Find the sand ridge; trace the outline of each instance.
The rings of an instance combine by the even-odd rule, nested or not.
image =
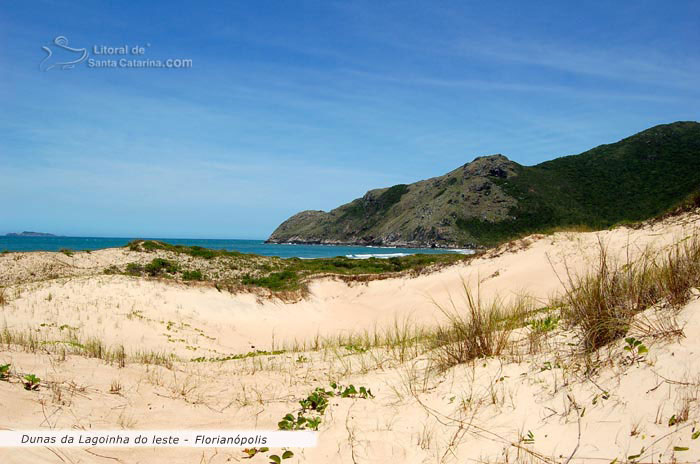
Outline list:
[[[308,298],[290,303],[246,293],[232,294],[211,288],[116,275],[75,274],[7,286],[8,302],[2,308],[4,328],[21,334],[30,331],[42,342],[99,339],[108,350],[122,345],[127,353],[150,352],[176,356],[165,365],[111,362],[58,352],[54,343],[32,352],[17,346],[2,346],[0,363],[11,363],[16,373],[34,373],[45,381],[38,392],[24,391],[16,378],[0,384],[1,427],[6,428],[168,428],[176,424],[193,428],[275,428],[281,416],[298,408],[298,400],[317,387],[326,387],[333,381],[371,387],[375,399],[334,399],[323,419],[317,448],[296,451],[292,462],[495,462],[565,462],[575,448],[574,462],[608,462],[642,453],[645,462],[693,462],[700,457],[700,449],[690,435],[697,412],[698,366],[693,361],[700,347],[699,300],[692,300],[679,315],[685,338],[653,342],[646,362],[626,362],[621,342],[611,347],[612,353],[594,381],[580,376],[580,368],[564,355],[572,349],[573,335],[563,327],[538,353],[528,353],[524,344],[504,358],[487,359],[436,374],[426,353],[403,353],[396,347],[358,350],[340,345],[320,351],[295,351],[216,362],[191,362],[192,358],[214,358],[260,350],[287,349],[325,337],[388,330],[398,322],[426,328],[445,321],[437,305],[460,299],[464,282],[487,299],[497,295],[506,299],[526,294],[542,302],[562,291],[560,278],[566,271],[583,272],[596,260],[599,241],[620,259],[633,258],[651,247],[659,250],[697,231],[700,215],[686,215],[636,229],[621,228],[593,233],[566,232],[525,238],[474,260],[424,275],[349,284],[329,277],[312,281]],[[0,450],[1,462],[100,462],[112,459],[126,462],[237,462],[244,456],[238,449],[78,450],[39,450]],[[62,266],[70,257],[56,253],[29,253],[14,261],[13,254],[0,256],[0,275],[6,282],[23,280],[36,266]],[[102,268],[117,260],[131,260],[124,250],[112,249],[79,256],[79,268]],[[670,417],[688,408],[689,419],[669,427]],[[261,455],[250,462],[267,462]]]

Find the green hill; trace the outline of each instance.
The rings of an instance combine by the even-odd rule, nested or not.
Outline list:
[[[533,166],[522,166],[500,155],[481,157],[442,176],[414,183],[369,191],[362,197],[329,212],[305,211],[293,216],[278,227],[269,238],[268,242],[350,244],[397,246],[478,246],[491,245],[519,235],[560,227],[579,225],[600,229],[622,222],[643,220],[660,214],[700,191],[700,122],[677,122],[651,128],[615,143],[600,146],[578,155],[562,157]]]

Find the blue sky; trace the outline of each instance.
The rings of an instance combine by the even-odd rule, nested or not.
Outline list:
[[[700,2],[487,2],[270,2],[89,2],[6,2],[0,10],[0,210],[0,233],[33,229],[67,235],[217,238],[265,238],[282,220],[303,209],[330,209],[371,189],[440,175],[483,154],[501,153],[520,163],[531,164],[615,141],[654,125],[679,120],[697,120],[700,103]],[[47,46],[58,36],[66,36],[70,47],[92,49],[93,45],[147,47],[145,59],[192,59],[192,69],[93,69],[84,62],[71,69],[39,70]]]

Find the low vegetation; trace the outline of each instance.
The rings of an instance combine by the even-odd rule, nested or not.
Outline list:
[[[0,380],[5,380],[9,378],[10,372],[11,364],[2,364],[4,365],[0,365]]]
[[[36,376],[37,375],[32,374],[28,374],[23,377],[23,381],[24,387],[27,390],[33,391],[38,390],[40,385],[41,379]]]
[[[58,354],[63,357],[67,355],[77,355],[100,359],[115,364],[119,367],[124,367],[127,362],[157,365],[171,368],[174,362],[180,360],[175,355],[166,353],[149,351],[135,351],[127,354],[123,346],[109,347],[98,337],[90,337],[83,339],[79,338],[74,328],[63,326],[59,328],[62,332],[64,327],[68,334],[59,339],[53,338],[48,334],[43,334],[35,330],[13,330],[6,326],[0,332],[0,348],[4,345],[6,349],[21,347],[24,351],[35,353],[40,352]]]
[[[290,292],[303,291],[310,277],[325,275],[333,275],[349,280],[357,280],[387,277],[402,273],[419,273],[470,259],[471,255],[453,253],[437,254],[420,254],[384,259],[377,258],[361,259],[353,259],[345,257],[321,258],[310,260],[295,258],[284,259],[276,257],[268,257],[223,250],[214,250],[196,246],[174,245],[158,241],[146,240],[134,240],[127,245],[128,250],[146,253],[160,251],[170,252],[172,257],[167,259],[159,257],[147,264],[129,263],[124,270],[126,274],[136,276],[165,277],[178,277],[184,281],[211,281],[220,289],[234,290],[244,287],[264,288],[273,292]],[[191,268],[192,264],[180,258],[186,256],[206,260],[199,264],[200,268]],[[114,269],[108,268],[105,273],[114,273]]]
[[[244,353],[234,354],[226,356],[212,357],[207,358],[205,357],[198,357],[190,359],[193,362],[223,362],[232,360],[236,360],[250,358],[261,356],[273,356],[282,354],[286,352],[286,350],[274,350],[270,351],[264,350],[257,350]]]
[[[207,259],[211,259],[219,257],[239,257],[244,254],[236,251],[218,250],[206,248],[198,246],[175,245],[160,241],[150,240],[135,240],[126,245],[129,250],[134,251],[146,251],[146,252],[159,250],[185,254],[194,257]]]
[[[304,429],[317,430],[322,421],[322,417],[329,406],[329,398],[335,397],[342,398],[350,398],[369,399],[374,397],[370,389],[363,386],[356,388],[354,385],[344,386],[334,382],[330,384],[331,389],[327,390],[321,387],[317,387],[313,392],[299,402],[301,409],[297,412],[296,416],[292,413],[286,414],[278,424],[279,430],[302,430]]]
[[[178,273],[179,269],[178,265],[174,262],[166,259],[160,258],[155,258],[148,264],[144,267],[144,271],[150,276],[159,276],[165,274],[173,274]]]
[[[130,263],[127,265],[125,270],[127,274],[135,276],[147,275],[153,277],[162,276],[168,274],[175,274],[180,271],[178,264],[171,260],[160,258],[154,258],[150,263],[143,265],[136,263]]]
[[[186,270],[182,272],[182,279],[186,281],[200,281],[204,280],[204,277],[201,271],[197,270]]]
[[[75,251],[70,249],[64,248],[62,248],[58,251],[61,253],[65,254],[65,255],[70,257],[73,256],[74,252]]]

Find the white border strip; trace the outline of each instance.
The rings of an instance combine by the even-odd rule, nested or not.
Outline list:
[[[0,431],[0,447],[80,447],[87,448],[166,447],[246,448],[263,447],[277,448],[284,447],[296,448],[313,447],[317,445],[317,432],[309,431],[215,430],[128,430],[110,431],[106,430],[94,431],[68,430],[23,430],[9,431]]]

